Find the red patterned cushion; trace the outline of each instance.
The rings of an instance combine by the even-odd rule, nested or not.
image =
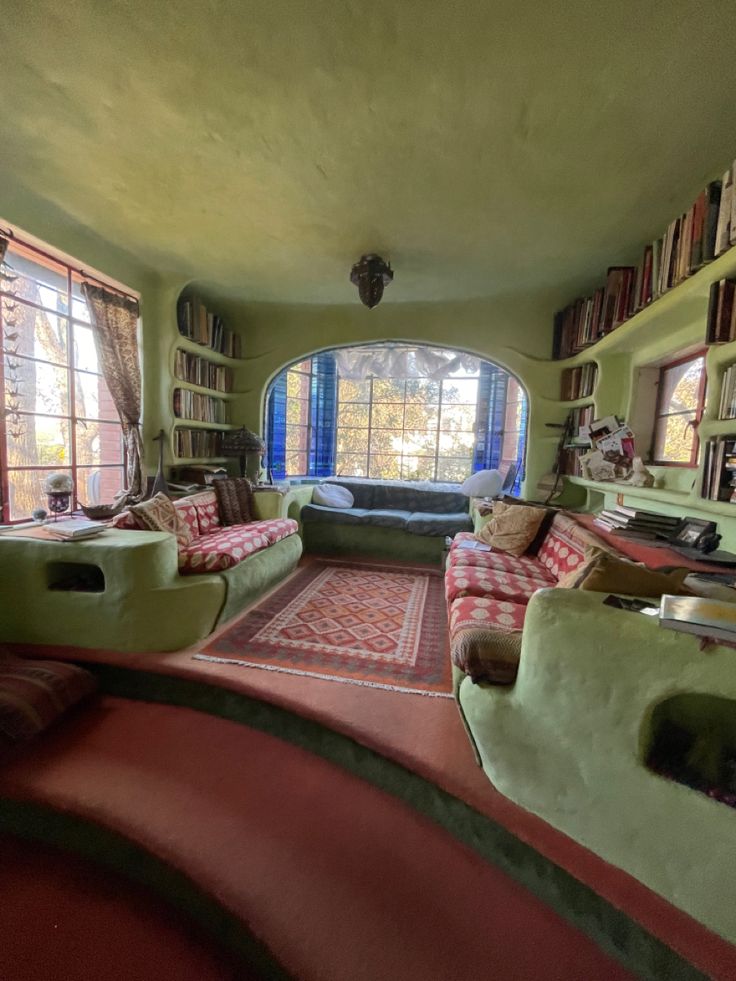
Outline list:
[[[198,535],[207,535],[220,528],[221,524],[217,503],[216,495],[214,491],[203,491],[203,492],[190,496],[187,500],[196,510],[198,522]]]
[[[521,649],[522,630],[526,609],[524,605],[482,597],[465,597],[455,600],[450,607],[450,633],[451,655],[453,663],[476,681],[484,680],[499,684],[512,684],[516,677]]]
[[[291,519],[271,519],[238,526],[229,526],[201,536],[186,547],[179,550],[179,571],[183,574],[193,574],[222,571],[237,565],[240,561],[297,531],[297,523]]]
[[[477,567],[463,567],[450,567],[445,574],[445,592],[448,605],[456,599],[468,596],[486,596],[515,603],[526,604],[533,593],[549,584],[540,580],[497,570]]]
[[[449,568],[482,568],[522,575],[528,578],[534,578],[545,584],[553,583],[555,579],[544,567],[536,557],[522,556],[516,557],[500,552],[488,552],[457,548],[450,551],[447,564]]]
[[[297,533],[298,529],[298,525],[295,520],[288,518],[277,518],[254,522],[262,528],[262,534],[265,534],[269,541],[269,544],[273,544],[293,534]]]
[[[128,530],[141,530],[141,525],[135,518],[132,512],[126,509],[112,519],[111,526],[116,528]]]
[[[67,710],[97,689],[97,680],[91,673],[69,663],[25,659],[8,655],[0,655],[0,745],[9,745],[28,740],[48,727]]]
[[[556,579],[576,569],[583,561],[586,548],[595,547],[621,558],[626,558],[619,552],[605,543],[592,532],[578,523],[572,516],[558,511],[554,517],[552,524],[539,550],[538,559],[543,565]]]
[[[196,506],[192,505],[190,497],[176,501],[174,505],[181,520],[186,524],[190,531],[192,540],[199,536],[199,524]]]

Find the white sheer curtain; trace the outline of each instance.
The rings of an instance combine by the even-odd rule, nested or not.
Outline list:
[[[432,347],[391,344],[379,345],[369,345],[336,350],[335,357],[338,375],[343,379],[363,380],[372,375],[378,378],[411,378],[426,377],[438,381],[461,369],[469,373],[477,373],[479,369],[479,359],[467,354]]]

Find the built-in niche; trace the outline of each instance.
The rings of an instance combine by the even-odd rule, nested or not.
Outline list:
[[[105,578],[102,569],[98,566],[87,563],[65,562],[51,562],[46,565],[46,579],[48,589],[54,591],[100,593],[105,591]]]
[[[647,766],[661,776],[685,785],[718,801],[736,808],[736,699],[701,693],[685,693],[671,697],[658,704],[652,714],[646,758]]]

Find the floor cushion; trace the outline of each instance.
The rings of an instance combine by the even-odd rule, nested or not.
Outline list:
[[[5,747],[28,740],[47,728],[73,706],[94,692],[97,687],[97,680],[93,674],[73,664],[41,660],[29,660],[9,655],[0,655],[0,747]]]

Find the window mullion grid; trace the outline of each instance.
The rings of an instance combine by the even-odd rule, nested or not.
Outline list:
[[[68,389],[70,424],[70,448],[72,477],[74,489],[74,510],[79,507],[78,491],[76,429],[76,380],[75,375],[76,359],[72,324],[71,320],[72,300],[72,278],[71,269],[67,268],[67,307],[69,315],[66,319],[68,362]]]
[[[367,477],[371,477],[372,447],[372,433],[373,395],[373,383],[374,379],[372,375],[369,378],[369,395],[368,434],[367,457],[366,463]]]
[[[434,481],[438,481],[439,452],[440,448],[440,437],[442,422],[442,414],[444,387],[445,380],[441,378],[439,389],[438,412],[437,426],[435,443],[434,466]]]

